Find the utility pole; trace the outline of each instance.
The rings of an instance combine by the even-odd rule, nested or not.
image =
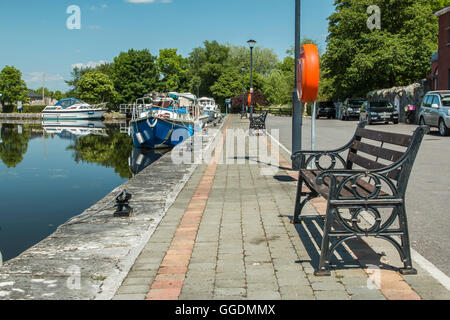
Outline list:
[[[295,83],[293,95],[293,105],[292,128],[292,154],[302,149],[302,118],[303,116],[302,103],[299,99],[298,84],[297,78],[298,72],[298,61],[300,54],[301,21],[301,0],[295,0]],[[293,161],[293,169],[298,170],[300,166],[300,161]]]
[[[43,80],[42,95],[42,100],[44,105],[46,104],[45,101],[45,71],[43,74]]]
[[[243,75],[243,88],[242,101],[242,105],[241,118],[243,118],[245,113],[245,117],[247,114],[245,111],[245,67],[243,67],[241,68]]]

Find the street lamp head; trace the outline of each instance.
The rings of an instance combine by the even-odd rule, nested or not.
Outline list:
[[[242,72],[245,72],[246,68],[244,66],[242,67],[241,68]],[[1,95],[0,94],[0,96],[1,96]]]
[[[246,42],[248,43],[248,44],[251,49],[253,49],[255,47],[256,43],[256,41],[254,40],[250,40]]]

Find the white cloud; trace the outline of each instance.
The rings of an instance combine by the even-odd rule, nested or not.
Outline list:
[[[94,11],[98,9],[104,9],[108,8],[108,5],[107,4],[103,4],[98,7],[94,5],[90,6],[89,10]]]
[[[24,81],[31,84],[34,83],[42,83],[43,81],[43,72],[25,72],[24,75]],[[45,74],[45,81],[47,82],[60,81],[65,79],[59,74]]]
[[[72,68],[76,68],[74,67],[81,68],[89,67],[91,68],[96,67],[103,64],[106,64],[107,62],[103,60],[99,60],[101,61],[89,61],[89,62],[85,64],[81,63],[72,64]]]

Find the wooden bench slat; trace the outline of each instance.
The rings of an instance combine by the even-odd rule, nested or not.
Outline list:
[[[378,157],[388,161],[395,162],[400,159],[403,155],[405,153],[397,151],[368,144],[355,140],[352,146],[352,148],[358,151],[360,151],[370,155]]]
[[[353,152],[349,152],[348,159],[348,161],[361,167],[365,169],[372,170],[380,169],[386,166],[386,165],[381,164],[373,160],[368,159],[357,154]]]
[[[377,162],[363,157],[352,152],[350,152],[348,156],[348,161],[361,167],[368,170],[374,170],[381,169],[388,166]],[[396,170],[398,171],[393,171],[387,174],[386,176],[394,180],[398,180],[400,170]]]
[[[384,132],[371,130],[363,128],[358,128],[357,133],[357,137],[365,138],[371,140],[397,145],[405,147],[408,147],[411,141],[412,136],[407,135],[388,132]]]

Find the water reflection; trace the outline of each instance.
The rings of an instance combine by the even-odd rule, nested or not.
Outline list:
[[[163,153],[147,150],[139,150],[133,149],[131,138],[125,133],[121,133],[121,128],[126,127],[126,123],[108,124],[90,121],[64,122],[39,121],[32,123],[0,123],[0,250],[4,260],[9,260],[54,232],[57,227],[75,215],[79,214],[117,187],[161,157]]]
[[[152,150],[133,148],[132,155],[129,160],[129,166],[131,171],[134,176],[146,168],[151,164],[157,160],[168,151],[163,149]]]
[[[0,158],[3,163],[9,168],[15,168],[18,164],[22,162],[24,154],[27,152],[28,146],[28,142],[32,135],[32,127],[27,126],[24,131],[21,125],[7,124],[0,124],[1,139],[0,140]]]
[[[106,126],[103,122],[99,121],[79,120],[66,120],[62,121],[58,120],[45,120],[42,122],[42,126],[46,134],[55,134],[61,137],[66,138],[71,138],[71,139],[89,135],[98,135],[107,136]]]

